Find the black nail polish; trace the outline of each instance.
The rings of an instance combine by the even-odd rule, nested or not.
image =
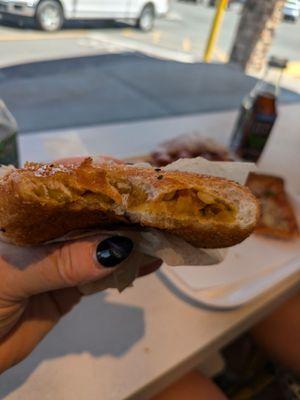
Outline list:
[[[99,263],[108,268],[114,267],[119,264],[127,258],[130,254],[133,249],[133,243],[131,239],[123,236],[114,236],[109,238],[108,238],[99,243],[96,249],[96,257]]]

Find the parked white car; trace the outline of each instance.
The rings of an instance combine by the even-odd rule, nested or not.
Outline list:
[[[138,27],[144,31],[149,31],[153,28],[156,17],[167,14],[170,0],[0,0],[0,14],[14,16],[35,18],[37,25],[42,29],[46,31],[54,31],[58,30],[62,27],[65,20],[84,19],[126,19],[135,20]]]
[[[291,20],[295,22],[297,21],[300,15],[300,0],[287,0],[285,3],[283,10],[283,15],[284,19],[289,20]]]

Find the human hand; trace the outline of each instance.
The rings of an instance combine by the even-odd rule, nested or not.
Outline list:
[[[125,262],[134,262],[134,252],[131,239],[120,236],[109,238],[102,236],[97,236],[82,240],[78,240],[58,245],[51,245],[34,248],[22,248],[7,244],[1,243],[0,250],[0,373],[24,359],[65,314],[69,312],[81,299],[81,294],[77,287],[93,281],[103,280],[111,275],[117,268],[121,268]],[[158,260],[140,267],[139,277],[157,270],[162,262]]]
[[[135,256],[134,239],[127,237],[121,236],[115,235],[111,237],[99,235],[83,239],[31,248],[19,247],[2,242],[0,242],[0,373],[23,360],[55,325],[61,317],[70,311],[80,300],[82,295],[78,288],[88,283],[108,279],[116,269],[121,268],[135,262],[139,258]],[[140,266],[139,276],[143,276],[157,270],[161,264],[160,259]]]

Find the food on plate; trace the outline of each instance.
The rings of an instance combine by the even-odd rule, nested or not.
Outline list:
[[[260,200],[261,206],[261,215],[256,230],[259,233],[281,238],[292,238],[299,235],[299,231],[294,211],[286,193],[284,186],[284,180],[280,177],[269,175],[253,173],[250,173],[247,181],[247,185],[256,197]]]
[[[0,179],[0,224],[2,236],[11,242],[22,245],[33,245],[57,238],[73,230],[95,227],[109,227],[121,224],[156,228],[176,235],[197,247],[210,248],[227,247],[241,242],[252,232],[257,222],[259,211],[258,202],[249,189],[227,179],[176,171],[168,171],[158,168],[119,164],[113,161],[104,161],[96,165],[91,158],[86,158],[81,164],[67,165],[27,163],[23,169],[9,170],[5,176]]]
[[[160,144],[151,154],[150,161],[152,165],[160,166],[164,166],[181,158],[192,158],[200,156],[212,161],[231,161],[233,158],[225,147],[210,139],[205,139],[197,134],[192,134],[188,135],[182,135]]]

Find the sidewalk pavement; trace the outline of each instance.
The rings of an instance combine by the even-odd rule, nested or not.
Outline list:
[[[244,75],[236,66],[223,64],[207,64],[199,63],[189,64],[172,61],[165,61],[136,53],[121,53],[33,63],[4,68],[0,72],[0,95],[16,118],[22,133],[120,122],[210,112],[238,109],[243,97],[255,85],[255,78]],[[293,102],[300,101],[300,95],[284,89],[281,94],[281,102]]]

